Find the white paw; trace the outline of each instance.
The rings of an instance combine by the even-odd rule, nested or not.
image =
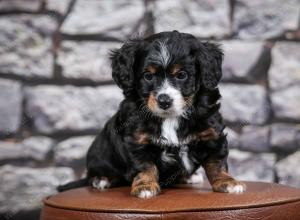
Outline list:
[[[105,177],[100,178],[102,179],[98,179],[97,177],[93,179],[92,186],[97,189],[99,190],[103,190],[110,187],[110,183],[108,179]]]
[[[245,185],[239,184],[232,186],[228,186],[227,189],[228,193],[237,193],[237,194],[245,192],[246,188]]]
[[[196,184],[203,183],[204,181],[204,179],[202,173],[196,173],[192,175],[185,181],[189,184]]]
[[[148,190],[143,190],[137,195],[140,199],[141,198],[145,199],[150,198],[156,195],[155,192]]]

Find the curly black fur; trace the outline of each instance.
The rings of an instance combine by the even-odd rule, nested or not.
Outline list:
[[[123,90],[125,98],[122,102],[116,114],[108,121],[103,129],[93,142],[87,154],[87,179],[58,188],[62,191],[67,189],[90,184],[93,177],[106,177],[112,180],[112,185],[128,185],[138,173],[151,164],[155,164],[158,168],[160,185],[163,186],[175,183],[183,177],[188,177],[198,168],[209,160],[216,160],[221,161],[220,166],[227,170],[227,161],[228,150],[226,136],[223,132],[224,126],[219,110],[220,106],[218,102],[220,95],[217,86],[222,74],[221,67],[223,54],[218,45],[200,41],[190,34],[174,32],[164,32],[153,35],[145,39],[137,39],[128,41],[119,49],[112,52],[112,76],[117,85]],[[180,156],[181,144],[175,146],[171,144],[160,144],[158,140],[162,134],[162,125],[164,118],[152,112],[147,106],[147,102],[151,94],[155,94],[167,77],[175,88],[180,91],[183,97],[190,100],[183,114],[177,117],[179,126],[176,131],[179,141],[187,139],[192,134],[203,131],[212,127],[218,135],[217,139],[210,140],[192,139],[183,145],[187,148],[188,159],[192,168],[188,170],[184,165]],[[175,63],[188,74],[188,79],[182,80],[167,74]],[[144,79],[145,68],[152,64],[157,70],[156,80],[150,82]],[[137,143],[136,135],[144,135],[148,136],[143,143]],[[171,161],[162,160],[162,153],[166,153]],[[163,51],[159,48],[162,42],[168,51]],[[167,65],[163,67],[161,63],[166,62],[165,57],[169,59]],[[162,51],[166,57],[160,54]]]

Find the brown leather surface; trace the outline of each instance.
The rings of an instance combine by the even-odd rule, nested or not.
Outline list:
[[[43,208],[40,220],[157,220],[161,220],[162,218],[162,214],[136,213],[117,213],[95,212],[90,212],[78,211],[59,209],[46,206],[46,207]]]
[[[296,202],[294,203],[290,203],[272,206],[262,207],[258,208],[240,209],[230,210],[202,211],[186,212],[164,213],[158,213],[154,214],[148,213],[120,213],[98,212],[75,211],[55,208],[47,206],[42,210],[41,220],[122,220],[126,219],[131,220],[296,220],[300,219],[300,202]]]
[[[163,214],[161,219],[168,220],[300,220],[300,213],[299,209],[300,205],[300,202],[288,204],[265,207],[237,210],[227,210],[211,212],[192,212],[184,213],[186,212],[178,213],[173,213]],[[113,217],[109,219],[114,219]]]
[[[145,200],[130,196],[130,187],[114,188],[101,192],[88,187],[67,191],[48,198],[44,200],[44,207],[42,213],[41,220],[47,220],[70,219],[74,220],[89,219],[227,219],[291,219],[300,219],[300,190],[277,184],[246,182],[248,188],[246,192],[242,194],[228,194],[211,192],[210,187],[193,187],[189,185],[183,185],[170,189],[163,189],[159,196]]]

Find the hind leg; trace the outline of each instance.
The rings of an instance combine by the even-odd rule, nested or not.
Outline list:
[[[111,186],[111,182],[107,177],[103,177],[99,178],[98,177],[94,177],[92,180],[92,186],[97,189],[99,190],[103,190],[109,188]]]
[[[100,190],[104,190],[109,188],[121,186],[125,186],[129,185],[124,179],[116,177],[112,177],[100,176],[102,177],[97,176],[95,177],[90,178],[89,185],[96,189]]]
[[[101,190],[102,190],[113,187],[118,184],[119,180],[118,176],[114,171],[112,167],[107,165],[109,163],[103,163],[103,161],[100,162],[98,161],[93,160],[88,162],[88,170],[87,174],[89,181],[89,185],[96,189]]]

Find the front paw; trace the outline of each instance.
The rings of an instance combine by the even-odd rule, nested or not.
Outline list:
[[[233,179],[228,179],[230,180],[220,180],[214,183],[212,187],[215,192],[233,193],[238,193],[236,194],[242,193],[246,191],[246,185],[243,183],[239,181],[237,181]]]
[[[145,199],[150,198],[154,196],[155,196],[160,193],[160,187],[158,183],[156,182],[151,182],[147,183],[143,183],[135,185],[133,185],[131,191],[131,195],[133,195],[137,197]]]

